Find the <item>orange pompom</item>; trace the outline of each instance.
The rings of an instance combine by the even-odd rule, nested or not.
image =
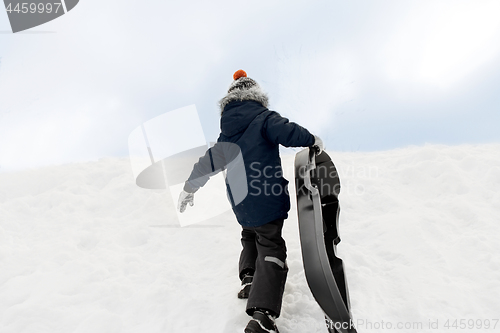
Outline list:
[[[236,80],[242,77],[247,77],[247,73],[243,70],[239,69],[241,70],[236,71],[233,76],[234,80]]]

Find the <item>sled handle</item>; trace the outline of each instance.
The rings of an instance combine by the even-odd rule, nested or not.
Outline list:
[[[312,184],[311,179],[311,171],[315,169],[316,169],[316,165],[315,161],[316,151],[313,147],[310,147],[309,150],[308,158],[308,162],[305,169],[304,177],[304,185],[311,193],[313,195],[319,194],[319,192],[315,184]]]
[[[316,147],[309,147],[309,152],[308,156],[309,156],[308,162],[314,164],[315,164],[315,158],[317,151],[318,151]]]

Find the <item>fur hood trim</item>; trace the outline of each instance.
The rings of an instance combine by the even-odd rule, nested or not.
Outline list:
[[[221,115],[224,110],[225,106],[231,102],[236,101],[244,101],[249,100],[256,101],[260,103],[267,108],[269,104],[269,99],[266,93],[261,90],[259,86],[254,86],[248,89],[235,89],[230,92],[223,98],[219,102],[219,104]]]

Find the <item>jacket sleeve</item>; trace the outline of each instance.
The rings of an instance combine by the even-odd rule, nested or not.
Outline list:
[[[185,183],[184,187],[184,191],[190,193],[194,193],[201,187],[205,185],[211,176],[213,176],[225,168],[225,164],[224,154],[220,145],[216,144],[214,147],[210,148],[206,151],[205,155],[200,158],[198,162],[194,164],[193,169],[188,179]]]
[[[308,147],[313,145],[315,140],[314,136],[308,130],[293,122],[289,122],[287,118],[280,116],[276,111],[271,111],[271,115],[267,117],[263,127],[263,134],[266,139],[276,144],[280,144],[286,147]]]

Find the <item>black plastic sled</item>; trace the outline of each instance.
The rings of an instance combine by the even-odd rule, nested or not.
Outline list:
[[[328,154],[324,151],[316,157],[314,149],[305,149],[295,155],[295,173],[299,227],[304,269],[309,288],[317,302],[325,314],[326,326],[330,333],[358,333],[354,327],[350,310],[349,295],[342,260],[336,256],[336,246],[340,241],[338,233],[338,220],[340,208],[338,198],[340,191],[340,182],[337,171]]]

